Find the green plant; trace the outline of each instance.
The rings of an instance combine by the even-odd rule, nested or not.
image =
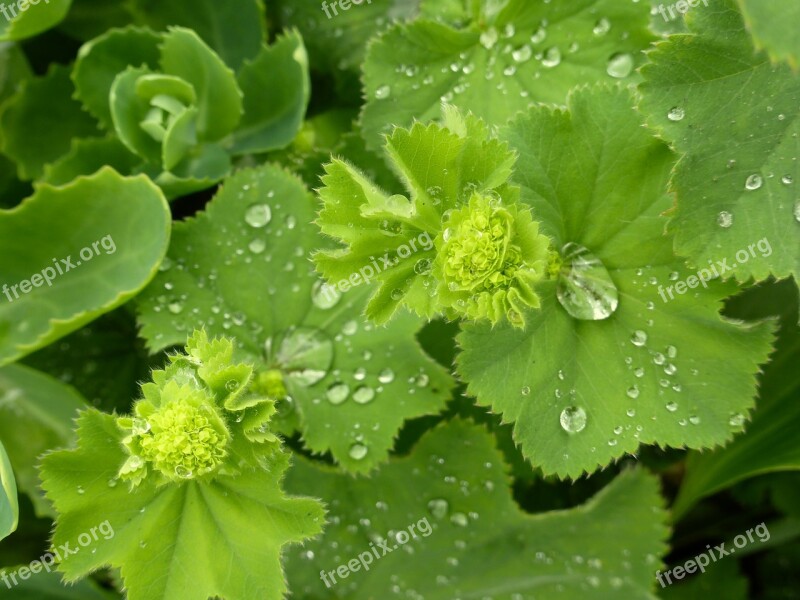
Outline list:
[[[790,0],[694,0],[672,4],[610,0],[336,0],[123,0],[45,0],[0,23],[3,65],[0,89],[0,595],[11,598],[106,600],[460,598],[530,599],[537,598],[794,598],[800,554],[798,407],[800,217],[798,151],[798,10]]]

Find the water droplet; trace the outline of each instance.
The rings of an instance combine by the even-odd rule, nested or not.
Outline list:
[[[512,58],[518,63],[523,63],[527,61],[531,58],[533,53],[531,47],[527,45],[524,45],[512,52]]]
[[[624,78],[631,74],[634,66],[634,58],[632,54],[628,53],[618,53],[611,56],[607,65],[607,74],[616,78]]]
[[[84,487],[78,486],[76,492],[80,495],[84,495],[85,493]]]
[[[683,120],[685,116],[685,110],[679,107],[674,107],[668,112],[667,117],[670,121],[677,122]]]
[[[665,406],[665,407],[668,411],[673,412],[677,411],[678,407],[677,403],[673,402],[675,401],[669,401]]]
[[[756,190],[762,187],[763,182],[763,178],[758,174],[751,174],[746,180],[745,184],[745,188],[750,191]]]
[[[349,396],[350,390],[349,386],[345,383],[337,382],[329,386],[326,392],[326,396],[331,404],[338,405],[344,402],[347,398]]]
[[[725,211],[721,211],[718,215],[717,220],[718,225],[723,228],[728,228],[732,226],[733,222],[733,215],[729,212]]]
[[[611,27],[610,21],[606,18],[602,18],[598,20],[593,29],[593,34],[597,36],[602,36],[608,33]]]
[[[190,469],[187,468],[182,465],[176,466],[174,471],[176,476],[185,479],[191,478],[193,473]]]
[[[447,500],[439,498],[429,501],[427,506],[429,511],[431,515],[438,519],[442,519],[446,517],[448,513],[449,509],[449,504]]]
[[[535,44],[542,43],[540,42],[544,41],[547,35],[547,32],[545,28],[540,26],[534,33],[531,37],[531,42]]]
[[[177,301],[169,304],[167,308],[168,308],[169,312],[173,314],[179,314],[183,311],[183,307],[184,308],[182,303]]]
[[[790,175],[786,175],[781,178],[781,182],[785,185],[791,185],[793,182],[793,177]]]
[[[793,212],[795,220],[800,223],[800,199],[799,199],[795,201]]]
[[[542,59],[542,65],[546,67],[551,68],[555,67],[559,65],[561,61],[561,53],[557,47],[552,47],[546,50]]]
[[[498,40],[499,36],[497,30],[493,27],[481,33],[480,38],[480,42],[483,47],[487,49],[491,49],[495,45]]]
[[[630,340],[632,344],[638,347],[643,347],[646,343],[648,338],[646,333],[641,330],[634,331]]]
[[[366,404],[370,402],[374,399],[376,394],[375,390],[371,387],[367,386],[360,386],[354,391],[353,395],[353,399],[356,403],[361,404]]]
[[[276,360],[287,377],[302,386],[307,387],[313,385],[325,377],[333,361],[333,343],[324,333],[316,329],[300,328],[291,331],[284,339],[276,356]]]
[[[381,371],[378,376],[379,382],[383,384],[388,384],[394,381],[395,375],[391,368],[386,368]]]
[[[263,252],[266,248],[266,241],[259,239],[254,239],[249,243],[248,247],[251,252],[255,254],[259,254]]]
[[[560,415],[560,423],[562,428],[568,433],[573,434],[581,431],[586,427],[587,416],[585,410],[580,407],[571,406],[564,409]]]
[[[693,415],[689,417],[689,422],[694,425],[698,425],[701,421],[700,417],[696,416],[697,415]]]
[[[367,456],[368,450],[367,446],[357,443],[352,445],[349,451],[349,455],[352,459],[357,460],[361,460]]]
[[[635,385],[628,388],[627,392],[627,396],[633,399],[639,398],[638,397],[640,393],[639,388]]]
[[[461,527],[465,527],[469,524],[469,520],[466,514],[460,512],[456,512],[451,515],[450,520],[453,524]]]
[[[342,295],[335,286],[332,286],[322,281],[317,281],[312,288],[312,301],[315,306],[324,310],[330,309],[338,303],[342,296]]]
[[[527,396],[530,394],[531,390],[532,389],[528,386],[523,386],[521,389],[521,393],[523,396]]]
[[[271,207],[266,204],[255,204],[248,208],[245,214],[245,220],[251,227],[258,228],[264,227],[271,221],[272,215]]]
[[[618,307],[618,291],[605,267],[599,259],[585,247],[572,243],[567,243],[562,250],[563,264],[557,287],[557,298],[562,306],[572,317],[582,320],[601,320],[610,317]]]
[[[428,258],[422,258],[415,263],[414,267],[414,271],[418,274],[423,275],[431,271],[432,265],[432,260]]]
[[[379,100],[385,99],[389,97],[391,93],[391,89],[389,85],[383,85],[379,86],[375,92],[375,98]]]
[[[740,413],[736,413],[731,416],[729,420],[729,426],[738,428],[743,426],[745,421],[745,416]]]

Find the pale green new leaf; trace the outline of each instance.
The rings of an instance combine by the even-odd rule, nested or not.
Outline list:
[[[791,0],[774,0],[767,2],[756,0],[737,0],[745,19],[745,23],[753,38],[756,46],[760,49],[765,49],[773,59],[787,61],[796,71],[800,65],[800,38],[797,34],[797,25],[800,21],[800,4]]]
[[[143,176],[124,178],[110,168],[105,167],[94,175],[77,179],[69,185],[58,187],[40,185],[32,196],[13,209],[0,211],[0,253],[15,260],[5,261],[0,280],[0,364],[5,364],[43,347],[129,300],[151,280],[166,251],[170,233],[171,217],[166,201],[159,189]]]
[[[18,178],[25,180],[36,179],[41,175],[46,164],[53,161],[70,150],[72,139],[92,136],[99,133],[95,120],[83,111],[79,102],[73,99],[74,87],[69,77],[69,68],[57,65],[50,68],[46,75],[24,81],[16,95],[4,103],[0,117],[2,151],[17,163]]]
[[[73,422],[79,410],[88,406],[84,398],[71,387],[43,373],[22,365],[9,365],[0,369],[0,436],[12,461],[16,466],[17,480],[20,490],[29,496],[38,515],[55,516],[51,506],[44,498],[39,486],[39,478],[36,469],[39,459],[46,451],[69,445],[73,438]]]
[[[665,550],[666,518],[656,479],[641,470],[625,471],[588,503],[573,509],[533,515],[522,512],[511,496],[507,468],[493,438],[482,428],[458,419],[426,433],[408,457],[393,460],[370,479],[354,479],[302,459],[287,477],[287,488],[298,493],[318,493],[330,503],[330,523],[323,537],[310,543],[307,549],[292,549],[287,570],[292,590],[303,598],[365,600],[422,594],[428,600],[461,598],[634,599],[654,599],[655,573]],[[335,582],[329,589],[321,578],[341,565],[354,564],[359,566],[344,579],[334,573]],[[373,559],[368,572],[359,563],[358,556]],[[400,547],[404,535],[408,542]]]
[[[501,134],[520,155],[514,178],[543,229],[559,249],[572,242],[588,249],[603,264],[618,295],[618,307],[606,319],[584,320],[573,317],[556,298],[556,282],[546,282],[537,289],[542,299],[541,311],[531,311],[527,330],[466,324],[458,339],[462,351],[456,362],[470,394],[514,424],[514,435],[524,455],[545,473],[574,478],[603,466],[644,444],[678,447],[705,448],[723,444],[742,428],[743,417],[753,406],[758,365],[766,361],[771,345],[773,328],[767,322],[746,326],[727,321],[718,314],[721,300],[737,290],[734,285],[709,282],[707,290],[697,282],[682,294],[668,289],[694,275],[672,252],[672,239],[663,233],[666,220],[661,215],[672,203],[665,189],[674,158],[666,145],[649,134],[632,108],[632,95],[622,88],[583,88],[570,95],[568,111],[539,108],[517,118]]]
[[[130,600],[172,600],[214,597],[281,599],[286,589],[280,564],[281,546],[318,534],[323,522],[321,507],[314,499],[286,497],[280,490],[280,481],[288,465],[288,453],[276,453],[268,470],[245,470],[237,476],[219,476],[211,482],[192,481],[178,485],[170,484],[160,487],[147,480],[132,492],[126,484],[113,482],[126,457],[115,417],[90,409],[79,418],[77,450],[55,452],[45,457],[42,470],[43,486],[59,513],[53,544],[56,549],[67,543],[79,549],[78,536],[109,521],[105,529],[113,529],[113,535],[101,535],[84,551],[62,558],[60,569],[70,582],[106,565],[121,567]]]
[[[717,0],[706,7],[698,6],[687,16],[690,34],[671,36],[648,54],[651,62],[642,69],[643,76],[641,109],[648,115],[648,122],[683,154],[671,184],[678,197],[670,228],[675,234],[675,250],[699,267],[727,259],[730,270],[722,274],[742,282],[751,278],[760,281],[771,275],[783,278],[800,273],[800,208],[797,186],[800,181],[800,165],[795,161],[800,124],[797,108],[800,97],[800,76],[785,65],[773,65],[765,52],[756,52],[734,0]],[[761,241],[770,251],[748,256],[749,249]]]
[[[10,461],[2,441],[0,441],[0,541],[15,531],[18,524],[19,514],[19,510],[16,484]]]
[[[410,126],[415,118],[424,122],[440,118],[442,101],[473,112],[490,123],[500,125],[519,111],[539,102],[563,104],[568,91],[578,84],[621,79],[634,80],[634,68],[643,61],[641,53],[654,38],[648,29],[649,15],[647,3],[621,2],[617,0],[556,0],[548,3],[525,0],[484,0],[472,4],[476,11],[461,10],[461,25],[457,28],[445,23],[422,18],[408,24],[396,25],[373,41],[369,47],[363,69],[366,101],[361,117],[368,146],[378,148],[381,133],[389,133],[392,125]]]
[[[314,199],[297,178],[272,165],[241,171],[226,181],[204,212],[185,222],[176,223],[168,258],[155,280],[138,299],[142,333],[154,351],[182,342],[187,331],[202,324],[210,334],[235,336],[239,352],[263,377],[279,375],[273,393],[280,402],[281,428],[287,433],[299,428],[306,446],[316,453],[331,451],[335,460],[349,470],[367,472],[385,459],[402,424],[408,419],[441,411],[453,384],[448,372],[423,354],[414,338],[421,322],[406,313],[386,328],[376,328],[361,318],[369,288],[365,285],[344,294],[326,294],[307,255],[327,243],[312,224],[315,212]]]
[[[308,59],[302,37],[295,31],[278,38],[272,46],[264,46],[257,56],[243,65],[237,75],[237,81],[244,95],[244,114],[234,134],[231,151],[236,154],[259,153],[287,146],[297,134],[301,126],[310,97],[310,82],[308,70]]]

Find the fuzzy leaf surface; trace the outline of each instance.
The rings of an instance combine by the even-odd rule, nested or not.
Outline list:
[[[731,426],[731,418],[752,409],[758,367],[770,353],[773,327],[768,322],[745,326],[726,321],[719,314],[721,300],[736,290],[730,283],[709,282],[707,290],[697,284],[671,300],[665,288],[694,274],[673,254],[671,238],[663,234],[665,221],[661,215],[671,204],[665,188],[674,157],[664,143],[650,136],[631,107],[632,95],[621,88],[584,88],[570,95],[568,111],[539,108],[520,116],[501,134],[521,156],[513,177],[546,233],[558,249],[571,242],[589,249],[606,268],[619,296],[618,308],[605,320],[583,320],[572,317],[558,300],[555,280],[541,285],[542,310],[530,312],[527,330],[466,324],[458,339],[462,349],[456,367],[480,405],[489,405],[508,422],[514,422],[514,435],[526,457],[548,474],[574,478],[606,465],[643,444],[704,449],[727,442],[743,425]],[[572,427],[573,415],[582,415]]]
[[[354,479],[300,459],[287,479],[287,488],[301,494],[312,490],[330,502],[330,523],[323,537],[310,543],[307,549],[293,549],[288,564],[288,577],[294,591],[304,596],[323,599],[346,598],[356,600],[391,597],[397,588],[409,595],[423,592],[428,599],[538,597],[564,599],[605,598],[654,599],[654,571],[659,567],[667,531],[656,479],[641,470],[625,472],[584,505],[568,510],[530,515],[521,511],[510,494],[507,467],[491,436],[483,428],[459,419],[427,432],[408,456],[393,460],[371,479]],[[364,553],[371,554],[373,546],[379,555],[368,570],[357,570],[328,589],[321,579],[320,570],[331,571]],[[403,547],[394,535],[404,533],[410,537]]]

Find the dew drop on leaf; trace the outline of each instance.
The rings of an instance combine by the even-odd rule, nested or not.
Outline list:
[[[309,328],[300,328],[291,331],[284,339],[277,354],[276,360],[280,367],[287,377],[302,386],[307,387],[316,383],[326,376],[333,360],[333,343],[325,334],[318,330]]]
[[[466,514],[460,512],[456,512],[451,515],[450,520],[453,524],[461,527],[465,527],[469,524],[469,520]]]
[[[762,187],[763,182],[763,178],[758,174],[751,174],[746,180],[745,184],[745,188],[749,191],[757,190]]]
[[[361,460],[365,458],[368,452],[368,449],[365,445],[358,443],[352,445],[349,451],[349,455],[352,459],[357,460]]]
[[[677,411],[678,407],[677,403],[673,402],[675,401],[669,401],[665,406],[665,407],[668,411],[673,412]]]
[[[349,395],[350,389],[347,384],[340,382],[336,382],[329,386],[326,392],[326,396],[329,402],[334,405],[338,405],[344,402]]]
[[[723,228],[728,228],[732,226],[733,222],[733,215],[729,212],[725,211],[721,211],[718,215],[717,220],[718,225]]]
[[[607,73],[614,78],[624,78],[631,74],[634,64],[634,59],[632,54],[628,53],[618,53],[611,56],[607,65]]]
[[[434,499],[428,502],[428,510],[432,516],[438,519],[442,519],[446,517],[448,513],[449,509],[449,504],[447,500],[439,498],[440,499]]]
[[[395,375],[391,368],[387,368],[382,370],[379,374],[378,379],[380,383],[384,384],[388,384],[394,381]]]
[[[599,259],[585,247],[572,243],[567,243],[562,250],[563,264],[557,287],[557,298],[562,306],[572,317],[582,320],[601,320],[610,317],[617,308],[619,300],[617,289],[605,267]]]
[[[248,208],[245,214],[245,220],[248,225],[255,228],[260,228],[266,226],[271,221],[272,213],[270,206],[266,204],[255,204]]]
[[[546,67],[551,68],[555,67],[559,65],[561,61],[561,54],[560,50],[556,47],[552,47],[546,50],[542,59],[542,65]]]
[[[372,401],[376,395],[375,391],[372,387],[366,386],[360,386],[354,391],[353,395],[353,399],[356,403],[361,404],[366,404]]]
[[[389,97],[391,93],[391,89],[389,85],[383,85],[378,87],[375,93],[375,98],[379,100],[385,99]]]
[[[340,300],[342,295],[336,287],[328,285],[322,281],[316,281],[312,289],[312,301],[315,306],[321,309],[326,310],[331,308],[337,304]]]
[[[580,407],[571,406],[564,409],[560,415],[560,422],[561,426],[567,433],[572,434],[580,432],[586,427],[587,417],[585,410]]]
[[[679,107],[674,107],[668,112],[667,117],[670,121],[677,122],[683,120],[685,116],[685,110]]]

